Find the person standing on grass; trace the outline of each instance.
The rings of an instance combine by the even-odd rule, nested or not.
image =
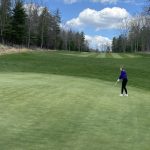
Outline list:
[[[122,81],[121,93],[120,96],[128,96],[128,94],[126,86],[128,81],[127,74],[127,73],[123,67],[120,67],[120,72],[121,70],[120,75],[117,81],[118,83],[121,79]],[[122,93],[125,91],[125,94]]]

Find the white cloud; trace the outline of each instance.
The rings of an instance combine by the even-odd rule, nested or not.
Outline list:
[[[66,22],[66,25],[72,28],[78,28],[82,26],[88,26],[93,27],[97,30],[104,29],[116,29],[120,28],[120,26],[122,22],[125,18],[129,18],[130,16],[130,15],[126,10],[126,9],[118,7],[114,7],[112,8],[105,8],[99,11],[97,11],[93,9],[88,8],[82,11],[77,18],[74,18]]]
[[[67,4],[70,4],[78,2],[78,0],[65,0],[63,1]]]
[[[85,38],[88,42],[90,47],[95,49],[102,50],[106,50],[108,46],[110,47],[112,42],[113,41],[109,39],[109,38],[96,35],[97,36],[93,36],[85,35]]]
[[[124,0],[124,3],[135,3],[135,0]]]
[[[29,14],[33,12],[35,10],[37,10],[39,16],[41,14],[44,8],[45,7],[40,6],[40,7],[34,3],[32,4],[24,4],[24,7],[27,14]]]
[[[81,1],[81,2],[86,1],[94,2],[95,4],[95,2],[106,3],[115,3],[119,0],[64,0],[64,3],[69,4],[75,3]]]
[[[86,1],[95,3],[110,4],[117,4],[118,2],[123,3],[133,4],[138,5],[142,5],[146,3],[134,0],[63,0],[65,4],[66,3],[67,4],[71,4],[79,2],[88,2]],[[49,1],[47,0],[46,0],[44,1]]]
[[[92,0],[90,1],[94,2],[107,3],[117,3],[118,0]]]

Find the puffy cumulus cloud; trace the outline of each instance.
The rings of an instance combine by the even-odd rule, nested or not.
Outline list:
[[[109,39],[109,38],[101,36],[96,36],[98,35],[94,36],[85,35],[85,38],[88,42],[90,47],[96,49],[101,50],[99,51],[104,51],[108,48],[106,47],[111,47],[112,42],[113,41]]]
[[[92,0],[90,1],[94,2],[107,3],[117,3],[118,0]]]
[[[67,20],[66,27],[76,27],[83,26],[85,24],[81,22],[83,21],[79,21],[81,20],[78,18],[73,18],[72,20],[68,21]]]
[[[130,16],[130,15],[126,10],[126,9],[118,7],[114,7],[112,8],[105,8],[99,11],[97,11],[93,9],[88,8],[82,11],[77,18],[74,18],[66,22],[66,25],[70,27],[77,28],[83,26],[91,26],[95,28],[97,29],[95,30],[106,29],[118,29],[120,26],[122,22],[125,18],[129,18]]]

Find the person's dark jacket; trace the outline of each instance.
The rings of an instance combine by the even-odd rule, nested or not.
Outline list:
[[[119,77],[120,81],[122,79],[127,79],[127,74],[125,70],[122,70]]]

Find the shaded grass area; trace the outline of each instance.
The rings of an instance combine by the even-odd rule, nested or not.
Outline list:
[[[28,72],[41,73],[54,74],[72,76],[85,77],[99,79],[107,81],[115,82],[118,77],[120,72],[119,69],[120,65],[124,65],[128,73],[129,80],[129,84],[135,87],[141,88],[149,90],[150,88],[150,79],[149,81],[150,73],[150,55],[138,54],[105,54],[104,58],[104,54],[82,53],[54,52],[27,52],[29,53],[14,54],[10,55],[0,56],[0,72]]]
[[[150,95],[148,91],[137,89],[129,86],[130,93],[129,97],[118,97],[120,87],[113,87],[111,83],[100,80],[88,78],[84,79],[79,77],[71,77],[65,76],[35,73],[4,73],[0,75],[0,126],[0,149],[5,150],[11,149],[14,150],[18,149],[25,150],[45,150],[49,149],[56,150],[132,150],[149,150],[150,130],[149,124],[150,122],[150,111],[149,113],[150,104],[149,97]]]

